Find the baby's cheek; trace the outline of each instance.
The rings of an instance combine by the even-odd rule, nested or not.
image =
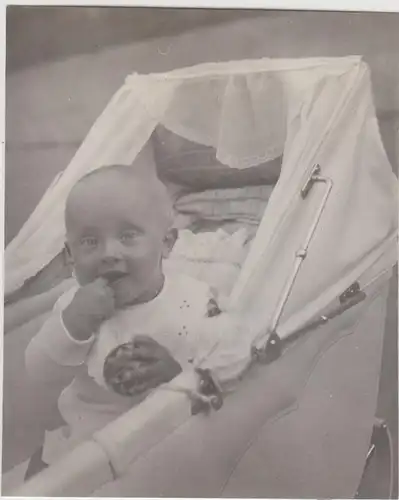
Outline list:
[[[142,271],[146,273],[148,268],[152,268],[160,261],[162,253],[162,249],[149,244],[143,244],[139,245],[129,252],[127,259],[132,270],[138,272]]]
[[[74,274],[80,285],[85,285],[90,283],[94,281],[97,277],[98,271],[98,267],[95,262],[84,262],[80,261],[75,263],[74,268]]]

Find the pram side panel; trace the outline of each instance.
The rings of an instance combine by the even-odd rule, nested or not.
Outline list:
[[[261,430],[232,475],[224,491],[224,496],[283,498],[353,498],[358,487],[364,466],[376,410],[382,351],[388,284],[386,284],[361,318],[352,334],[343,338],[329,349],[318,362],[296,407],[292,412],[266,424]]]
[[[239,391],[227,399],[222,410],[210,417],[193,418],[139,457],[128,469],[122,478],[96,491],[93,496],[102,496],[241,497],[331,497],[349,497],[356,490],[363,466],[376,406],[387,289],[385,284],[363,312],[355,311],[355,328],[347,316],[336,319],[328,330],[314,332],[309,339],[296,347],[277,363],[258,372],[253,378],[243,381]]]

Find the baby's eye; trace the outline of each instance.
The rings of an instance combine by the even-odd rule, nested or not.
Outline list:
[[[85,237],[80,240],[81,247],[82,246],[86,248],[94,248],[96,247],[98,243],[97,238],[93,237]]]
[[[137,236],[137,232],[132,230],[128,231],[126,231],[122,234],[120,238],[123,243],[128,243],[133,241]]]

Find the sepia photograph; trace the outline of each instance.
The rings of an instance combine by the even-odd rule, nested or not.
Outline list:
[[[398,499],[398,300],[399,12],[104,6],[8,5],[6,9],[5,74],[3,405],[1,495],[14,497],[243,498]]]

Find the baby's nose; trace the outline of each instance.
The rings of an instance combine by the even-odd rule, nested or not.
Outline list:
[[[109,239],[104,243],[103,254],[103,259],[120,259],[122,256],[122,247],[119,241],[115,239]]]

